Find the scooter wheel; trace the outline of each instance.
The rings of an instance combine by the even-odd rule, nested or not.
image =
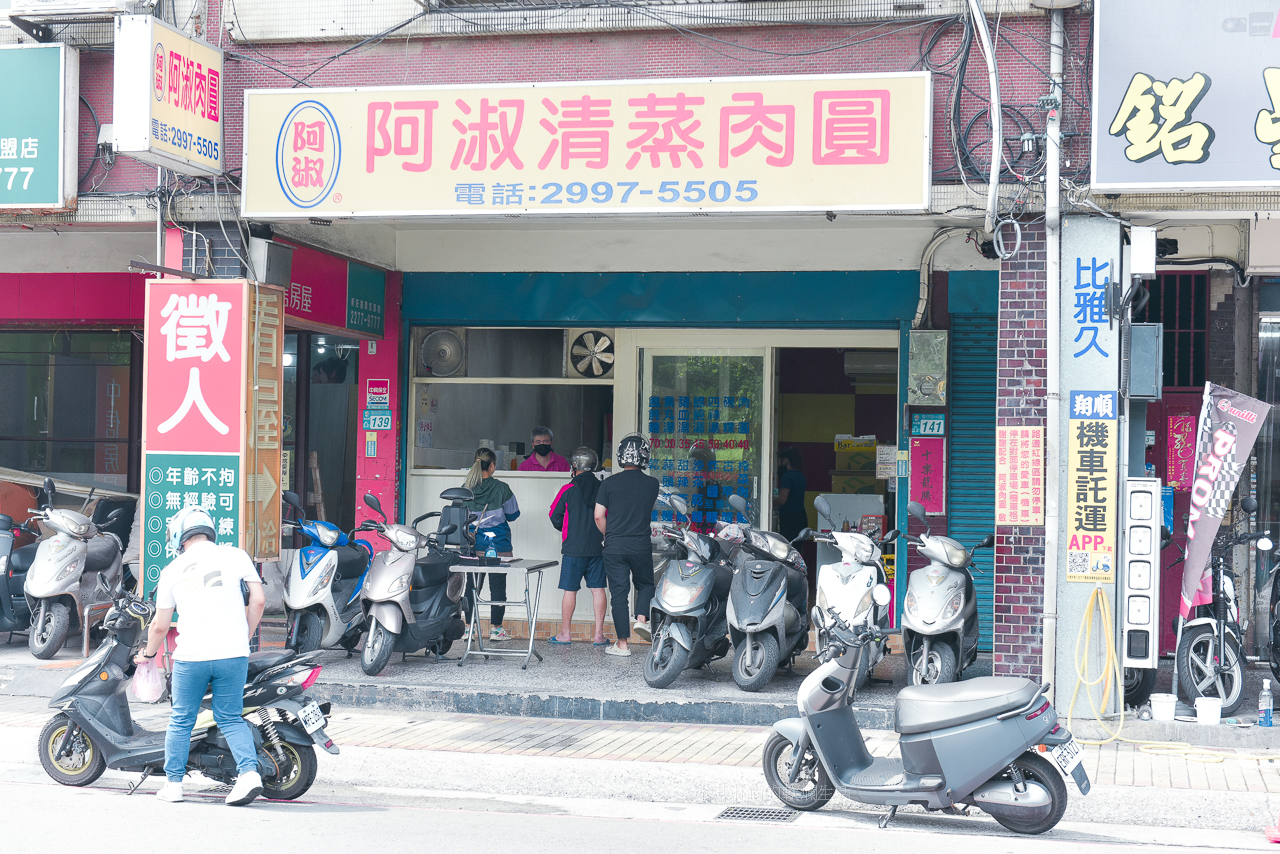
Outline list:
[[[774,732],[766,742],[763,752],[763,767],[766,781],[773,792],[784,804],[796,810],[809,811],[819,809],[828,803],[834,794],[834,788],[826,771],[812,747],[807,748],[799,760],[801,767],[794,783],[788,782],[792,765],[794,746],[783,736]]]
[[[1010,830],[1021,834],[1034,835],[1046,832],[1054,827],[1062,819],[1068,804],[1068,790],[1064,779],[1055,766],[1037,753],[1024,753],[1012,762],[1010,766],[1017,766],[1025,781],[1037,783],[1048,791],[1052,802],[1052,807],[1048,816],[1037,821],[1023,821],[1007,816],[993,815],[1000,824]],[[994,780],[1007,780],[1012,776],[1007,766]]]
[[[49,776],[62,785],[79,787],[88,785],[97,780],[106,769],[106,762],[102,753],[82,729],[75,737],[67,754],[58,759],[56,753],[71,722],[64,713],[53,717],[42,729],[38,741],[41,765]]]
[[[272,777],[263,779],[263,797],[272,800],[293,800],[303,795],[313,784],[317,774],[318,766],[314,747],[310,745],[299,745],[283,742],[280,746],[290,761],[288,771],[282,778]]]
[[[747,636],[737,648],[734,659],[733,676],[736,683],[741,690],[752,692],[761,691],[775,675],[779,658],[779,650],[777,640],[771,633],[762,632]]]
[[[299,654],[306,654],[320,649],[323,638],[323,622],[315,613],[307,611],[300,614],[295,644]]]
[[[1124,702],[1127,707],[1137,708],[1147,703],[1155,687],[1157,673],[1157,669],[1139,668],[1124,668]]]
[[[43,621],[30,627],[29,634],[29,649],[37,659],[45,660],[52,659],[64,646],[69,632],[70,622],[70,614],[67,605],[62,602],[50,602],[45,609],[45,615]],[[38,620],[38,610],[35,616]]]
[[[369,631],[365,639],[361,657],[361,663],[363,671],[370,676],[378,675],[386,666],[390,658],[397,638],[389,631],[375,618],[371,618]]]
[[[954,650],[946,643],[939,642],[931,645],[927,658],[921,661],[924,656],[923,647],[917,648],[908,658],[908,685],[935,684],[945,684],[955,682],[957,678],[956,656]]]
[[[645,680],[650,687],[665,688],[674,682],[687,665],[690,653],[674,638],[664,631],[660,631],[651,647],[650,652],[646,657],[643,671]]]
[[[1243,655],[1234,634],[1226,632],[1226,649],[1222,650],[1214,625],[1201,624],[1184,630],[1177,651],[1178,674],[1182,690],[1193,705],[1197,697],[1219,697],[1222,701],[1222,716],[1232,715],[1242,704],[1244,699]],[[1222,669],[1221,673],[1216,672],[1219,665]]]

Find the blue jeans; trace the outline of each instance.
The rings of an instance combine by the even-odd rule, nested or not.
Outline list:
[[[205,661],[175,661],[172,679],[172,711],[165,739],[165,775],[170,782],[181,782],[185,776],[193,728],[206,690],[212,684],[212,714],[234,757],[239,774],[258,770],[255,746],[249,727],[242,717],[244,689],[247,676],[247,657]]]

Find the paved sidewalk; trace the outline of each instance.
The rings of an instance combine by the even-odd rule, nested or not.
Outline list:
[[[339,710],[333,715],[328,732],[340,746],[384,748],[406,750],[749,767],[759,767],[761,749],[770,729],[757,727],[631,722],[600,722],[425,712],[416,714]],[[1086,766],[1093,784],[1225,792],[1280,793],[1280,751],[1213,749],[1222,762],[1206,762],[1209,756],[1151,755],[1128,743],[1114,742],[1103,746],[1083,745]],[[0,726],[40,727],[52,716],[45,700],[23,697],[0,697]],[[898,738],[893,731],[869,730],[863,733],[874,756],[892,755]],[[167,720],[168,706],[131,706],[140,725],[160,730]],[[1275,756],[1270,760],[1252,758],[1261,755]]]

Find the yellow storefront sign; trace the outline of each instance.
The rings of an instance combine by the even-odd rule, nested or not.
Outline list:
[[[1068,467],[1066,517],[1068,534],[1067,557],[1067,582],[1111,584],[1115,582],[1118,445],[1117,392],[1113,391],[1071,392],[1068,443]]]
[[[923,210],[929,202],[931,105],[928,73],[730,78],[396,88],[250,90],[245,92],[244,215],[258,217],[384,217],[458,215],[776,211]]]

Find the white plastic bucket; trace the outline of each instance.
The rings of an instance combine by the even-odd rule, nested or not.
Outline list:
[[[1214,697],[1201,697],[1195,699],[1197,722],[1202,725],[1218,725],[1221,719],[1222,699]]]
[[[1176,696],[1172,694],[1153,693],[1150,697],[1150,702],[1153,719],[1157,721],[1173,721],[1175,716],[1176,702]]]

